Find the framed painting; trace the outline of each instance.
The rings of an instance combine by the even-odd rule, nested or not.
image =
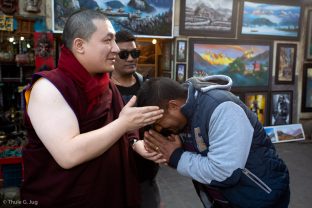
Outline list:
[[[275,82],[278,84],[292,84],[294,83],[295,75],[296,61],[297,49],[297,45],[295,44],[277,44],[276,64],[275,73]]]
[[[209,75],[222,74],[231,77],[233,81],[233,88],[244,88],[249,89],[253,88],[256,90],[267,90],[269,86],[271,78],[272,46],[272,42],[248,41],[239,40],[219,39],[189,39],[189,77],[203,77]]]
[[[307,28],[306,36],[307,40],[306,38],[306,47],[305,51],[306,59],[308,60],[312,60],[312,9],[310,10],[308,10],[308,16],[307,25],[306,30]]]
[[[183,83],[185,81],[186,77],[186,64],[176,64],[176,81],[180,82],[178,83]]]
[[[302,89],[302,106],[301,111],[304,112],[312,112],[312,65],[311,63],[307,63],[303,65],[303,77],[302,84],[303,82]]]
[[[264,129],[266,133],[269,137],[272,143],[274,143],[278,142],[276,133],[274,127],[268,126],[269,127],[264,127]]]
[[[172,60],[172,47],[173,41],[172,41],[169,39],[165,39],[161,41],[160,44],[161,55],[158,56],[158,65],[160,68],[159,72],[161,73],[158,75],[171,78]]]
[[[299,1],[283,0],[261,0],[244,0],[241,4],[239,22],[239,30],[238,34],[242,37],[253,38],[268,38],[275,39],[296,40],[300,40],[300,28],[302,13],[302,9]]]
[[[176,55],[177,53],[176,61],[179,62],[184,62],[186,61],[187,47],[187,41],[183,40],[177,40],[177,50]]]
[[[245,103],[248,108],[257,115],[259,121],[264,125],[268,122],[266,122],[267,118],[267,93],[265,92],[251,92],[245,94]]]
[[[292,122],[292,91],[273,91],[271,95],[271,122],[270,122],[272,126],[279,125],[284,125],[291,124]]]
[[[148,37],[171,38],[173,37],[173,26],[174,2],[173,0],[159,1],[155,0],[137,1],[128,0],[116,1],[106,0],[84,1],[74,1],[52,0],[52,29],[54,33],[62,33],[67,18],[74,12],[80,9],[91,9],[98,10],[104,13],[112,23],[113,26],[116,31],[123,30],[121,29],[127,30],[138,37]]]
[[[303,129],[302,124],[291,124],[289,125],[270,126],[264,127],[264,128],[267,134],[271,139],[271,141],[275,143],[284,142],[289,142],[296,141],[305,140],[304,130]]]
[[[195,0],[180,0],[180,29],[179,33],[182,35],[206,36],[213,36],[234,37],[236,29],[237,5],[238,4],[237,0]]]

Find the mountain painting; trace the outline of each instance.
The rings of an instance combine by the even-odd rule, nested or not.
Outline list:
[[[271,64],[271,44],[241,44],[237,43],[227,44],[225,40],[221,41],[219,39],[220,44],[213,40],[209,41],[212,43],[206,43],[202,41],[198,43],[194,40],[190,39],[190,44],[191,74],[188,76],[201,77],[209,75],[223,74],[232,78],[233,82],[233,87],[258,87],[260,86],[265,87],[269,85],[269,81]]]
[[[237,0],[208,0],[210,1],[202,0],[181,0],[180,7],[180,34],[185,35],[198,35],[203,36],[212,35],[210,36],[218,35],[218,37],[234,37],[236,28],[237,4],[238,6]]]
[[[122,29],[126,30],[139,37],[172,37],[173,25],[173,0],[90,0],[86,1],[82,0],[54,0],[52,8],[53,32],[57,32],[61,33],[68,17],[74,12],[80,9],[89,9],[98,10],[104,13],[112,23],[115,30],[118,31]]]
[[[275,126],[275,129],[278,139],[279,142],[290,141],[304,140],[305,139],[304,134],[303,127],[302,129],[302,124],[293,124],[291,125],[287,125]]]
[[[243,6],[241,35],[259,35],[274,36],[294,38],[298,38],[299,36],[300,21],[301,7],[298,5],[284,5],[264,3],[258,3],[254,2],[244,1]]]

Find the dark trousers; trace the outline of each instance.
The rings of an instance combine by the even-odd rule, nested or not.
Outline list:
[[[141,208],[159,208],[160,206],[160,195],[158,186],[155,179],[151,179],[153,180],[147,180],[143,182],[140,183],[141,195]]]

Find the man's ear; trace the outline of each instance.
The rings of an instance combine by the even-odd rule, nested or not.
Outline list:
[[[180,106],[178,101],[176,100],[169,100],[168,103],[168,110],[175,110],[180,109]]]
[[[73,50],[76,51],[76,52],[81,54],[84,53],[84,40],[80,38],[75,38],[73,42]]]

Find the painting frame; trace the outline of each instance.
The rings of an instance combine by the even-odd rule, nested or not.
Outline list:
[[[127,30],[137,37],[156,38],[173,38],[174,18],[174,0],[162,1],[163,2],[154,1],[151,3],[145,1],[144,9],[142,9],[142,5],[133,5],[119,3],[112,1],[79,1],[71,2],[60,0],[52,0],[51,4],[52,16],[52,29],[53,33],[62,33],[66,21],[69,16],[80,9],[88,9],[99,10],[105,14],[111,22],[116,31]]]
[[[278,84],[294,84],[295,78],[296,61],[297,53],[297,44],[283,43],[278,43],[276,49],[276,56],[275,77],[275,83]]]
[[[302,90],[302,99],[301,112],[312,112],[312,63],[305,63],[303,66],[303,71]]]
[[[186,64],[182,63],[177,63],[176,66],[176,81],[180,83],[181,83],[185,82],[186,78]]]
[[[228,21],[222,23],[223,26],[217,27],[219,26],[206,26],[211,28],[203,29],[205,27],[202,25],[198,25],[198,21],[195,21],[194,21],[195,16],[192,14],[187,15],[186,11],[190,12],[191,8],[187,6],[187,0],[180,0],[180,16],[179,33],[180,35],[199,36],[203,36],[208,37],[206,36],[221,37],[235,37],[236,31],[237,10],[238,0],[227,0],[220,4],[220,0],[211,0],[213,1],[210,6],[218,5],[222,5],[223,9],[222,11],[225,11],[224,8],[225,5],[230,3],[229,7],[227,12],[230,13],[230,17],[227,17]],[[188,24],[192,23],[196,22],[197,26],[199,29],[189,28]],[[197,4],[205,4],[206,0],[202,0]],[[191,17],[194,19],[190,23],[187,21]],[[218,18],[224,19],[226,17],[222,16]],[[201,14],[200,19],[205,18]],[[206,5],[204,5],[210,9],[214,9],[209,7]],[[215,20],[215,24],[219,23]],[[209,17],[210,23],[212,21]],[[227,26],[229,23],[229,30]],[[220,9],[216,9],[220,12]],[[219,12],[214,12],[217,13]],[[221,25],[221,20],[220,23]]]
[[[270,138],[273,144],[274,143],[292,142],[305,140],[305,136],[304,131],[302,124],[298,123],[300,124],[279,125],[277,126],[268,126],[264,127],[264,129]]]
[[[239,10],[238,33],[238,38],[259,39],[264,38],[268,39],[277,40],[287,40],[300,41],[301,23],[303,11],[302,5],[298,1],[294,2],[290,0],[242,0],[240,6]],[[292,16],[288,15],[277,15],[273,12],[282,12],[285,10],[286,13],[293,12]],[[295,25],[290,25],[292,21]],[[266,6],[269,9],[265,10]],[[274,19],[277,22],[273,22]],[[276,18],[279,17],[280,19]]]
[[[305,57],[305,58],[307,58],[305,59],[311,61],[312,59],[312,9],[309,9],[308,12],[307,26],[307,30],[306,35],[307,33],[306,40]]]
[[[258,119],[262,125],[266,125],[268,122],[267,123],[268,113],[268,93],[264,91],[256,91],[254,92],[246,92],[245,94],[244,101],[246,106],[253,112],[257,115]]]
[[[186,62],[187,50],[187,41],[185,40],[177,40],[176,55],[176,61],[179,62]]]
[[[189,58],[188,77],[192,77],[220,74],[228,75],[232,78],[234,85],[233,83],[232,89],[237,90],[259,90],[264,91],[270,89],[272,76],[273,42],[271,41],[259,41],[255,40],[251,42],[247,40],[217,39],[191,38],[189,40],[189,53],[188,60]],[[227,58],[228,66],[226,65],[211,63],[205,54],[200,55],[197,50],[202,50],[204,54],[207,50],[211,55],[208,56],[221,56]],[[239,67],[232,69],[236,61],[240,64],[245,64],[243,69]],[[250,58],[243,60],[242,56],[250,56]],[[229,63],[228,58],[235,60],[231,63]],[[220,71],[217,67],[224,67]],[[256,63],[256,66],[249,66],[255,63]],[[202,62],[205,57],[205,62],[207,63]]]
[[[293,92],[291,91],[272,91],[271,94],[271,104],[270,121],[270,125],[274,126],[279,125],[287,125],[292,124],[293,102]]]

